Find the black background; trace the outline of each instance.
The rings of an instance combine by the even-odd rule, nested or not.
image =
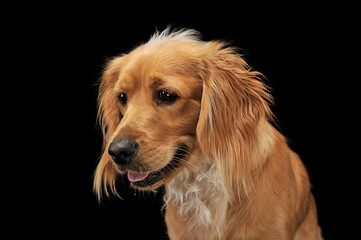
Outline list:
[[[266,83],[272,87],[275,103],[272,108],[282,133],[289,139],[289,144],[301,157],[309,172],[318,209],[319,223],[326,239],[342,239],[351,232],[350,218],[357,209],[353,203],[356,194],[350,168],[357,158],[350,153],[355,143],[346,136],[351,130],[345,130],[356,123],[356,112],[349,111],[352,100],[352,89],[357,86],[344,74],[352,69],[348,64],[349,44],[352,38],[348,35],[352,21],[346,11],[336,6],[295,5],[265,6],[237,6],[223,5],[208,11],[205,6],[177,6],[150,10],[150,6],[102,6],[92,4],[81,6],[33,6],[10,7],[12,13],[5,22],[6,39],[5,50],[10,50],[7,71],[14,84],[10,89],[11,101],[15,103],[9,110],[8,120],[15,124],[16,134],[12,134],[11,149],[14,155],[11,169],[20,181],[10,188],[7,200],[16,205],[7,220],[11,225],[22,226],[14,234],[24,233],[48,236],[88,236],[113,237],[117,239],[139,239],[146,234],[148,239],[167,239],[162,210],[162,188],[156,193],[139,193],[129,188],[127,179],[119,179],[118,190],[123,200],[112,197],[99,204],[92,192],[92,177],[101,153],[102,135],[96,123],[97,103],[97,82],[108,58],[128,52],[141,43],[146,42],[156,29],[161,30],[170,24],[174,27],[194,28],[201,32],[203,40],[226,40],[244,50],[246,60],[254,69],[263,73],[267,78]],[[3,211],[14,205],[3,205]]]

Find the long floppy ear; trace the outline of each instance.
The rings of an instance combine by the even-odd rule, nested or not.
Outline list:
[[[117,57],[109,62],[101,78],[100,82],[98,100],[98,121],[101,127],[103,135],[103,153],[100,161],[95,171],[93,189],[100,202],[103,189],[107,196],[109,196],[108,187],[114,194],[118,195],[115,188],[116,173],[117,173],[110,160],[111,158],[108,153],[107,148],[112,134],[114,133],[122,118],[120,111],[116,111],[117,107],[117,98],[113,90],[115,84],[118,78],[122,63],[122,57]]]
[[[216,42],[209,42],[209,47],[213,49],[214,53],[210,59],[205,61],[206,69],[203,74],[203,89],[200,115],[197,127],[197,137],[203,152],[208,158],[214,161],[220,174],[222,183],[232,192],[239,193],[242,191],[247,191],[247,184],[248,175],[257,165],[257,159],[255,159],[257,148],[257,138],[256,134],[258,123],[263,119],[271,118],[272,114],[268,104],[272,102],[272,98],[269,93],[268,89],[260,79],[263,75],[258,72],[252,71],[247,64],[235,50],[231,48],[223,48],[224,44]]]

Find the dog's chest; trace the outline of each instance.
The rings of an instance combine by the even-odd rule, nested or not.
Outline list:
[[[197,239],[210,239],[209,236],[205,236],[205,233],[220,237],[222,234],[224,227],[224,222],[227,212],[228,201],[226,193],[219,179],[214,166],[210,166],[207,170],[201,171],[192,171],[186,170],[177,175],[171,182],[166,185],[167,193],[165,196],[165,200],[166,204],[171,203],[178,208],[178,217],[187,222],[187,230],[193,234],[202,233]]]

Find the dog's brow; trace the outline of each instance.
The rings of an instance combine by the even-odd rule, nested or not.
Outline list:
[[[127,76],[120,76],[117,81],[116,86],[115,84],[115,89],[118,90],[127,91],[133,88],[134,88],[134,84],[135,82],[129,80],[131,79]]]
[[[161,79],[157,77],[154,77],[153,79],[152,77],[151,86],[155,86],[160,85],[165,82]]]

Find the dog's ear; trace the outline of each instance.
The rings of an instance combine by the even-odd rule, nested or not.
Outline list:
[[[112,134],[114,133],[122,118],[120,111],[116,111],[117,107],[117,97],[113,89],[119,76],[122,64],[122,57],[118,57],[110,61],[109,61],[101,77],[100,82],[98,100],[98,120],[102,130],[103,136],[103,154],[95,172],[93,189],[100,201],[103,189],[107,196],[109,195],[108,188],[115,194],[117,195],[115,187],[116,171],[112,164],[111,157],[108,153],[107,148]]]
[[[257,163],[253,163],[252,156],[256,134],[257,125],[261,120],[273,116],[268,105],[272,102],[272,98],[267,87],[260,79],[263,76],[259,72],[253,71],[235,50],[231,48],[223,48],[223,44],[215,42],[209,42],[209,47],[213,49],[214,54],[208,59],[204,61],[205,69],[202,76],[203,82],[203,89],[200,115],[197,127],[197,137],[203,152],[208,158],[215,161],[223,181],[229,187],[238,187],[231,179],[236,179],[231,175],[237,172],[247,174],[253,167]]]
[[[113,89],[118,79],[122,64],[122,57],[118,57],[109,61],[104,71],[100,80],[99,92],[98,99],[98,120],[103,132],[104,141],[108,141],[111,133],[113,133],[118,125],[122,117],[121,113],[114,110],[117,109],[117,98]]]

